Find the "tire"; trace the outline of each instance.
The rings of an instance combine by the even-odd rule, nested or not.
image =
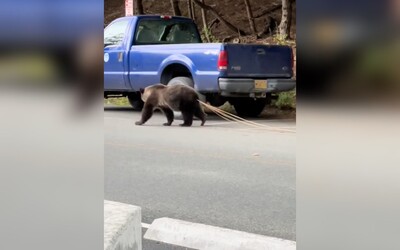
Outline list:
[[[141,98],[140,94],[138,94],[134,93],[136,94],[131,94],[127,96],[128,99],[130,104],[135,111],[141,111],[143,108],[144,103],[141,99]]]
[[[169,81],[167,85],[172,85],[181,84],[194,88],[194,83],[192,79],[188,77],[175,77],[173,78]]]
[[[188,77],[174,77],[169,81],[167,85],[183,84],[184,85],[194,88],[194,83],[192,79]],[[200,101],[206,102],[206,97],[202,94],[198,93]]]
[[[225,104],[227,100],[223,97],[219,95],[210,95],[208,96],[207,97],[207,102],[209,102],[212,106],[217,107],[219,107]]]
[[[256,99],[256,100],[249,98],[241,98],[239,99],[235,99],[230,101],[230,103],[234,106],[235,110],[239,116],[244,117],[258,117],[264,109],[267,103],[267,99],[263,98],[264,99]]]

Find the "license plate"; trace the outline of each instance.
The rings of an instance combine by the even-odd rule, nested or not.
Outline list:
[[[256,89],[263,89],[263,90],[267,89],[267,80],[254,80],[255,88]]]

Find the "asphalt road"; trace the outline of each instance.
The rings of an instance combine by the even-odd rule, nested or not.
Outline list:
[[[158,112],[143,126],[135,126],[134,122],[140,119],[140,113],[127,108],[106,107],[104,113],[105,141],[105,199],[127,203],[142,207],[142,222],[150,224],[155,218],[168,217],[286,239],[295,240],[296,205],[295,194],[295,155],[296,133],[283,133],[247,127],[241,124],[227,122],[210,114],[204,127],[200,127],[200,121],[194,121],[193,127],[180,127],[181,120],[175,120],[171,127],[161,126],[167,119]],[[295,129],[295,120],[257,119],[256,122],[274,126]]]

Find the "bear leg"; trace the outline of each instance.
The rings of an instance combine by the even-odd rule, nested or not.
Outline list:
[[[153,113],[153,106],[147,103],[146,102],[142,111],[142,116],[140,121],[135,122],[136,125],[142,125],[146,122],[152,117]]]
[[[200,103],[197,103],[197,105],[195,105],[194,112],[194,116],[195,116],[201,120],[202,122],[201,121],[201,126],[203,126],[206,120],[206,115],[201,107]]]
[[[182,111],[182,114],[184,122],[183,124],[180,124],[180,126],[191,126],[193,121],[193,111]]]
[[[167,119],[167,123],[162,124],[165,126],[170,126],[172,123],[174,119],[174,115],[172,110],[169,108],[163,108],[161,109],[162,111],[165,115]]]

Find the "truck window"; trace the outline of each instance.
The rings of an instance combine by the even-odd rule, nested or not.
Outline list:
[[[113,23],[107,27],[104,31],[104,46],[113,45],[119,45],[122,43],[129,21],[130,20],[122,20]]]
[[[194,23],[189,21],[169,19],[152,19],[150,20],[143,20],[139,21],[136,31],[135,38],[135,44],[139,45],[150,44],[166,44],[189,43],[202,43],[196,27]]]

